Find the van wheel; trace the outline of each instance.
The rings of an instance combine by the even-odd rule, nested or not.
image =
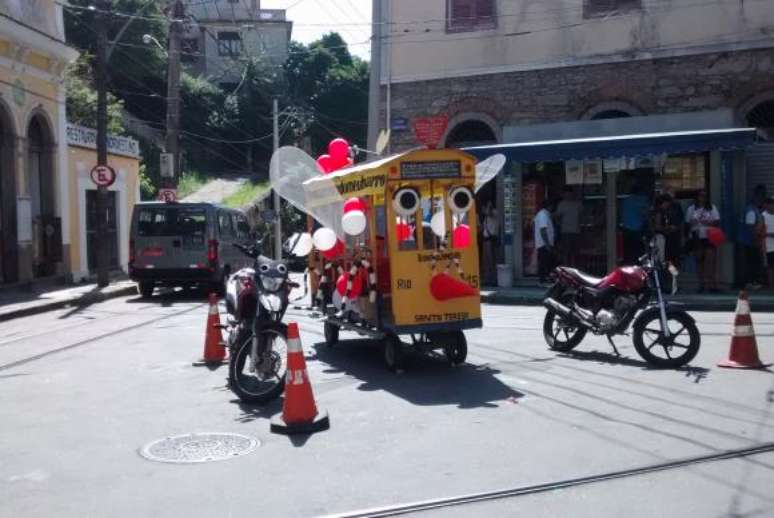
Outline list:
[[[142,298],[151,298],[154,290],[154,284],[150,282],[140,282],[138,285],[138,290]]]

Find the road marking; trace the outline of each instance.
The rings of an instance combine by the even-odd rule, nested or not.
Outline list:
[[[184,310],[141,322],[137,324],[116,330],[112,331],[59,348],[51,350],[26,358],[9,363],[10,364],[0,365],[0,371],[7,370],[58,353],[73,349],[102,339],[120,334],[129,331],[157,322],[187,313],[200,308],[208,304],[204,303]]]
[[[774,452],[774,442],[768,442],[757,446],[701,456],[691,457],[679,460],[637,467],[630,469],[535,485],[455,496],[409,503],[328,515],[342,518],[379,517],[393,516],[481,502],[510,498],[552,491],[611,480],[676,469],[694,465],[746,457],[765,453]]]

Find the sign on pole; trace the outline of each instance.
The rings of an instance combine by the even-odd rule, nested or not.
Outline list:
[[[160,153],[160,176],[163,178],[174,178],[175,174],[174,167],[174,155],[171,153]]]
[[[177,190],[173,188],[160,188],[158,194],[158,200],[163,201],[168,203],[177,201]]]
[[[102,166],[98,165],[91,169],[90,175],[93,182],[99,187],[108,187],[114,183],[116,179],[116,171],[111,167],[106,165]]]

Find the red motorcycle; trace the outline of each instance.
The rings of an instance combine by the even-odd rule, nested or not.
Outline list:
[[[543,330],[545,339],[551,349],[564,352],[574,349],[590,330],[593,334],[606,336],[616,355],[620,355],[612,340],[612,336],[626,334],[631,325],[633,345],[640,356],[649,363],[659,368],[677,368],[690,362],[700,350],[700,335],[694,319],[677,304],[665,300],[661,282],[663,268],[658,263],[655,249],[651,245],[647,254],[640,258],[637,266],[620,266],[604,277],[598,278],[569,267],[558,266],[553,273],[555,284],[549,289],[543,302],[548,311],[544,320]],[[674,281],[677,271],[670,265]]]

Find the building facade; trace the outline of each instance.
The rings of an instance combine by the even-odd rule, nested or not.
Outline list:
[[[52,0],[0,0],[0,283],[13,283],[70,272],[70,231],[67,213],[70,202],[68,183],[65,99],[63,76],[66,66],[78,57],[78,52],[65,45],[62,6]]]
[[[293,24],[286,20],[285,11],[276,9],[261,9],[260,0],[215,0],[207,2],[191,0],[186,4],[186,11],[192,20],[182,41],[182,60],[187,63],[191,70],[227,87],[237,85],[242,77],[245,59],[260,58],[279,65],[285,62]]]
[[[91,171],[97,162],[96,143],[96,133],[94,129],[68,124],[66,137],[68,146],[67,162],[69,174],[68,192],[71,203],[68,210],[69,224],[69,252],[68,263],[72,266],[68,273],[74,282],[86,279],[96,270],[97,188],[91,177]],[[109,251],[109,265],[111,269],[127,272],[129,259],[130,224],[134,205],[140,201],[140,181],[139,172],[140,160],[139,143],[132,138],[108,135],[108,165],[116,171],[116,180],[107,190],[107,211],[108,215],[107,236]]]
[[[613,137],[636,134],[713,130],[751,126],[759,128],[764,139],[774,124],[774,4],[764,0],[711,2],[643,0],[516,0],[432,0],[425,2],[383,1],[379,22],[390,31],[382,36],[380,128],[392,128],[392,151],[410,148],[419,144],[412,129],[415,120],[440,115],[449,121],[440,143],[447,147]],[[764,182],[774,194],[774,148],[762,142],[731,158],[718,148],[704,147],[688,155],[635,157],[612,183],[612,175],[594,176],[594,184],[576,186],[592,214],[609,229],[617,225],[615,208],[594,208],[590,199],[602,197],[625,199],[637,182],[645,183],[651,194],[664,191],[674,193],[685,206],[700,187],[709,189],[713,204],[722,205],[721,172],[724,163],[734,163],[734,204],[723,207],[738,212],[751,186]],[[519,196],[532,193],[532,205],[541,197],[557,197],[568,182],[566,156],[544,157],[541,161],[509,164],[497,182],[513,183],[516,174]],[[502,192],[493,185],[482,195],[491,197],[500,210],[501,229],[516,226],[513,250],[506,244],[498,259],[512,264],[517,278],[531,273],[528,235],[532,208],[519,203],[512,221],[505,221]],[[598,271],[616,261],[615,231],[602,231],[611,238],[585,266]],[[721,275],[728,283],[733,279],[733,250],[726,250]]]

